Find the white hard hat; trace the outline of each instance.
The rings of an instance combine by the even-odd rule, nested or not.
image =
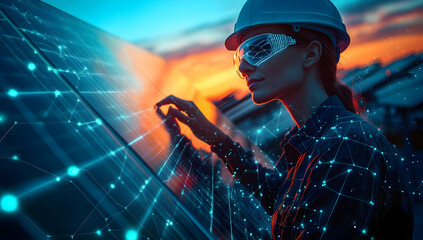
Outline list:
[[[350,42],[350,38],[343,23],[340,13],[330,0],[247,0],[240,13],[233,33],[225,40],[225,45],[228,50],[236,50],[241,43],[240,35],[246,30],[254,26],[265,24],[289,24],[294,26],[294,29],[305,28],[324,33],[330,38],[335,48],[335,51],[339,59],[339,54],[347,48]]]

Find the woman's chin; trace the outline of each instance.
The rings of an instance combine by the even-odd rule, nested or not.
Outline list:
[[[255,104],[259,105],[264,104],[271,101],[273,99],[269,99],[268,96],[263,96],[257,93],[253,92],[252,95],[252,99]]]

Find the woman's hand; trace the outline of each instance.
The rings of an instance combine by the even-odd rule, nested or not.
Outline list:
[[[170,105],[167,116],[168,115],[177,119],[181,122],[188,126],[196,137],[209,145],[216,144],[223,141],[226,136],[219,128],[207,120],[207,119],[193,102],[181,99],[171,95],[156,103],[155,107],[160,107],[164,105],[173,104],[178,108],[176,109],[171,106]]]
[[[173,116],[165,115],[160,108],[156,108],[156,112],[160,118],[164,120],[164,125],[166,129],[171,137],[171,140],[174,145],[175,145],[180,141],[180,137],[182,137],[181,130],[179,125],[176,120]]]

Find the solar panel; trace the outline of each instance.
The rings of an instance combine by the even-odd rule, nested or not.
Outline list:
[[[201,98],[185,77],[170,67],[163,59],[41,2],[27,0],[15,1],[5,0],[0,3],[0,86],[2,107],[0,111],[0,156],[2,163],[0,178],[1,216],[0,238],[63,239],[92,239],[96,237],[107,239],[190,239],[236,238],[263,239],[269,238],[270,219],[257,201],[229,176],[227,172],[201,142],[192,139],[193,147],[185,145],[185,138],[171,138],[175,134],[155,112],[153,107],[156,102],[170,94],[194,100],[212,122],[222,127],[233,138],[246,147],[250,144],[209,102]],[[267,166],[272,164],[256,151],[257,160]],[[186,129],[182,128],[189,138],[193,135]]]
[[[412,108],[417,106],[423,102],[423,96],[419,93],[423,88],[423,83],[422,78],[423,74],[423,70],[421,65],[417,65],[406,72],[410,75],[407,77],[402,77],[398,79],[394,79],[383,87],[379,89],[374,93],[377,98],[378,102],[384,105],[407,108]]]
[[[411,55],[407,57],[398,61],[392,63],[382,69],[380,69],[364,79],[360,81],[354,85],[354,90],[362,94],[368,94],[372,89],[377,88],[384,84],[388,81],[390,76],[395,74],[396,75],[408,69],[413,66],[418,62],[418,57]]]

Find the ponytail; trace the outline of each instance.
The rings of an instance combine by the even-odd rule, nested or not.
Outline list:
[[[331,40],[324,34],[312,30],[306,29],[301,29],[301,31],[296,34],[305,39],[312,40],[317,40],[321,42],[322,46],[322,54],[321,58],[319,62],[319,73],[322,84],[328,96],[330,97],[336,94],[347,110],[348,110],[354,113],[362,115],[362,109],[358,103],[362,101],[362,98],[357,94],[352,91],[351,88],[346,85],[337,78],[337,56],[335,56],[335,52],[334,47]]]

